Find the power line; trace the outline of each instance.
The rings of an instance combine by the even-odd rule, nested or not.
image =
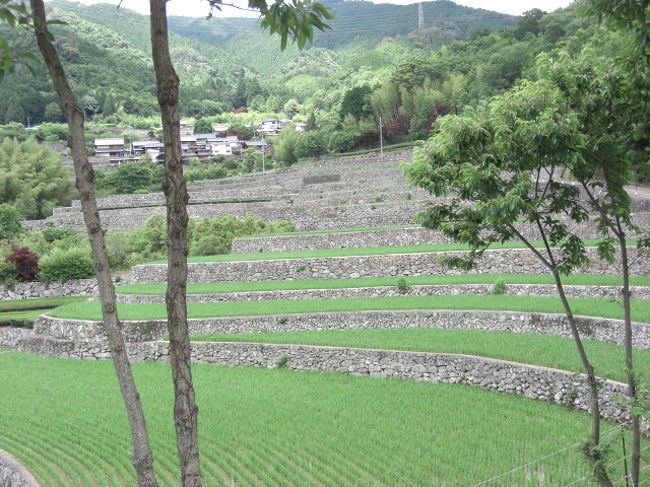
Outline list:
[[[575,443],[556,451],[552,453],[539,458],[528,463],[517,467],[509,471],[473,485],[472,487],[478,487],[486,484],[492,481],[506,476],[539,462],[557,455],[563,452],[584,444],[580,441]],[[628,420],[608,429],[601,433],[601,437],[606,434],[614,430],[616,430],[622,427],[632,420]],[[574,484],[568,484],[562,487],[567,487]]]

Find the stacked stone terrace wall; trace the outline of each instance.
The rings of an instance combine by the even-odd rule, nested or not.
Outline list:
[[[515,394],[587,411],[590,405],[588,388],[585,377],[579,374],[560,370],[479,357],[463,355],[312,346],[241,343],[196,342],[191,344],[191,355],[194,363],[203,364],[275,368],[281,359],[287,369],[343,373],[361,376],[407,379],[434,383],[465,384],[509,394]],[[24,341],[22,348],[26,352],[69,358],[106,358],[107,349],[104,342],[59,340],[36,336]],[[626,386],[621,383],[607,380],[602,382],[599,400],[602,416],[606,419],[619,422],[629,421],[629,412],[615,399],[625,394]],[[159,341],[127,344],[128,353],[132,361],[168,361],[168,343]],[[650,431],[648,421],[644,420],[641,428],[647,436]]]
[[[335,312],[220,318],[196,318],[188,320],[190,335],[271,332],[285,332],[363,329],[395,329],[414,328],[493,331],[561,336],[571,338],[571,333],[565,316],[561,314],[479,310],[402,310],[390,311]],[[35,322],[32,335],[64,340],[105,340],[104,330],[100,322],[49,317],[42,314]],[[595,317],[577,316],[576,320],[583,338],[622,345],[624,340],[624,324],[622,320]],[[125,341],[130,343],[161,340],[167,333],[166,321],[162,320],[123,321],[123,333]],[[634,348],[642,350],[650,350],[650,323],[633,322]],[[6,339],[18,340],[20,335],[12,335]]]
[[[454,241],[439,232],[420,227],[402,228],[365,231],[318,234],[250,237],[233,239],[232,250],[233,254],[264,252],[277,252],[301,250],[352,248],[419,245],[450,243]],[[568,231],[586,239],[601,238],[593,222],[579,223],[567,222]],[[644,231],[650,231],[650,213],[634,215],[634,222]],[[519,229],[526,238],[538,240],[540,236],[538,231],[530,225],[519,225]]]
[[[30,329],[26,328],[10,327],[0,327],[0,347],[5,347],[16,348],[23,339],[34,335],[34,332]],[[4,484],[0,483],[0,487]]]
[[[0,486],[5,487],[40,487],[40,485],[29,471],[19,462],[4,452],[0,451]]]
[[[246,261],[190,263],[188,267],[188,282],[217,282],[240,281],[251,282],[264,281],[372,277],[407,276],[454,274],[464,274],[468,271],[447,268],[438,260],[442,256],[465,256],[466,252],[439,252],[435,253],[402,254],[366,256],[332,257],[297,259],[282,259],[262,261]],[[548,269],[527,249],[487,250],[472,272],[476,274],[497,273],[519,274],[546,273]],[[166,281],[166,264],[147,264],[133,267],[127,283],[161,283]],[[594,260],[591,265],[578,269],[574,273],[582,273],[616,275],[620,273],[619,264]],[[650,275],[650,259],[638,259],[632,270],[636,275]],[[634,260],[637,254],[636,249],[629,248],[630,260]],[[596,249],[590,248],[587,253],[591,258],[596,259]]]
[[[265,221],[289,220],[295,223],[297,231],[321,230],[375,226],[390,226],[414,224],[413,213],[424,208],[423,202],[409,201],[405,202],[393,202],[358,205],[324,207],[315,202],[309,205],[283,204],[276,202],[234,203],[187,205],[188,216],[205,218],[226,215],[236,216],[242,218],[249,215]],[[108,209],[99,211],[105,228],[117,228],[132,229],[143,225],[147,219],[156,212],[165,213],[165,207],[144,207],[140,208]],[[23,226],[30,230],[42,230],[49,222],[58,228],[85,228],[82,212],[70,212],[43,220],[23,222]]]
[[[315,289],[222,293],[200,294],[188,294],[187,301],[204,303],[217,302],[240,302],[282,300],[321,299],[331,299],[365,297],[430,296],[457,295],[488,295],[493,294],[493,284],[467,284],[463,285],[411,285],[406,293],[401,293],[396,286],[367,287],[334,289]],[[565,293],[571,297],[588,297],[621,298],[621,288],[614,286],[565,286]],[[516,296],[544,296],[557,297],[557,288],[552,285],[508,284],[502,294]],[[128,303],[164,303],[164,295],[117,294],[117,302]],[[650,299],[650,287],[631,287],[632,297],[636,299]]]
[[[93,295],[97,290],[96,279],[80,279],[78,280],[71,280],[64,283],[55,282],[48,284],[36,282],[19,283],[10,287],[0,286],[0,300],[14,300],[36,298],[78,296]]]

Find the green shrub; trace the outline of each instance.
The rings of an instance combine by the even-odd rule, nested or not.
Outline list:
[[[86,251],[79,248],[71,248],[73,249],[63,250],[57,249],[50,254],[42,259],[40,265],[40,279],[45,282],[51,282],[56,281],[61,282],[65,282],[71,279],[81,279],[93,277],[95,273],[93,261]]]
[[[276,361],[276,367],[279,368],[285,368],[287,364],[288,360],[288,357],[285,355],[281,355]]]
[[[399,293],[404,294],[408,293],[410,287],[406,279],[402,277],[402,278],[398,279],[396,285],[397,289]]]
[[[507,286],[504,280],[497,280],[493,285],[491,291],[492,295],[501,295],[505,294]]]
[[[51,223],[49,223],[47,228],[42,231],[42,237],[46,242],[51,243],[58,240],[70,239],[74,239],[78,236],[75,230],[71,228],[62,229],[53,227]]]
[[[12,286],[17,283],[19,273],[17,268],[15,264],[11,262],[0,262],[0,284],[7,286]]]

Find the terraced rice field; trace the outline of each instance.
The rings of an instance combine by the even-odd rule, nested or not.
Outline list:
[[[288,485],[358,486],[393,485],[470,486],[537,459],[556,454],[488,484],[492,486],[536,485],[561,486],[589,474],[579,446],[589,427],[588,415],[548,404],[467,387],[278,370],[195,366],[194,377],[200,411],[200,442],[205,485],[279,486]],[[129,435],[111,363],[44,358],[10,352],[0,354],[4,390],[0,400],[0,447],[30,467],[45,486],[134,486],[134,474],[129,462]],[[148,420],[157,472],[163,486],[178,486],[169,367],[151,363],[133,365]],[[621,473],[620,428],[607,424],[605,437],[614,440],[610,463],[616,472]]]
[[[286,370],[194,365],[194,379],[200,411],[200,444],[205,485],[270,486],[515,486],[558,487],[590,485],[589,467],[580,450],[591,428],[588,414],[551,404],[466,386]],[[130,442],[124,412],[110,362],[69,360],[32,356],[6,350],[0,353],[3,381],[0,408],[0,446],[21,461],[47,486],[131,486],[135,475],[129,461]],[[502,287],[553,284],[549,275],[503,273],[517,270],[490,269],[488,274],[419,276],[386,273],[386,277],[347,279],[304,279],[304,274],[262,282],[240,282],[228,275],[220,282],[189,282],[188,293],[207,295],[210,302],[190,302],[187,309],[190,317],[243,317],[382,310],[491,310],[524,313],[564,313],[558,298],[553,296],[448,294],[439,296],[346,297],[315,300],[316,291],[397,287],[401,277],[407,286],[492,285],[503,281]],[[381,201],[360,204],[361,199],[408,191],[391,162],[327,161],[321,166],[293,168],[279,176],[259,176],[219,182],[219,190],[237,192],[279,185],[269,197],[276,203],[286,203],[293,193],[307,216],[324,197],[328,202],[327,226],[304,220],[306,227],[322,230],[295,233],[294,244],[309,232],[309,244],[298,250],[192,258],[193,262],[215,262],[262,261],[317,257],[370,256],[467,250],[466,246],[453,244],[403,245],[374,246],[365,243],[353,248],[327,248],[314,240],[333,238],[332,233],[412,230],[410,214],[393,225],[394,219],[372,220],[382,212],[367,213],[357,227],[325,230],[340,214],[352,221],[350,208],[382,205]],[[411,329],[365,329],[194,336],[193,340],[293,344],[466,354],[582,372],[572,340],[554,336],[471,330]],[[140,363],[132,365],[148,419],[160,485],[179,485],[172,417],[172,393],[169,366],[158,363]],[[599,376],[622,381],[625,375],[622,346],[588,340],[584,343]],[[597,296],[570,298],[575,314],[620,319],[624,314],[618,300]],[[622,439],[630,436],[620,426],[605,423],[603,440],[612,444],[606,462],[617,485],[624,485]],[[163,303],[119,303],[122,320],[163,320],[167,314]],[[48,313],[55,317],[100,321],[100,306],[95,301],[66,305]],[[575,286],[621,286],[620,275],[569,275],[564,283]],[[163,295],[164,284],[119,285],[121,295]],[[260,297],[239,303],[230,293],[270,293],[274,291],[305,291],[294,299]],[[650,299],[633,299],[633,320],[650,324]],[[646,381],[650,370],[650,350],[635,351],[636,366]],[[650,486],[649,441],[643,440],[642,482]],[[341,172],[341,182],[307,185],[308,178]],[[650,286],[650,276],[634,276],[632,286]],[[519,242],[507,242],[501,248],[522,249]],[[264,241],[255,240],[253,250],[264,247]],[[369,235],[365,242],[384,241]]]
[[[560,299],[554,297],[461,295],[457,296],[446,295],[444,296],[410,296],[396,297],[284,300],[249,302],[244,306],[237,302],[213,303],[188,303],[188,318],[199,318],[243,316],[260,316],[265,315],[377,310],[492,310],[555,313],[564,313]],[[620,319],[624,316],[622,308],[616,301],[599,298],[574,298],[570,300],[575,314]],[[121,318],[125,320],[150,320],[166,318],[166,308],[164,303],[119,303],[118,310]],[[97,302],[83,302],[56,308],[47,314],[54,317],[101,321],[101,305]],[[650,300],[631,300],[635,321],[650,322]]]

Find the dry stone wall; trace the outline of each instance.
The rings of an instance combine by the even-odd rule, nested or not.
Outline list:
[[[401,293],[396,286],[366,287],[335,289],[316,289],[265,291],[201,294],[187,294],[187,302],[209,303],[214,302],[241,302],[283,300],[353,298],[364,297],[430,296],[455,295],[488,295],[493,294],[493,284],[469,284],[465,285],[409,285],[408,291]],[[612,286],[564,286],[566,296],[575,297],[589,297],[618,298],[622,296],[620,287]],[[553,285],[508,284],[502,294],[516,296],[557,296],[557,288]],[[164,303],[165,297],[161,294],[156,295],[118,294],[117,301],[123,303]],[[631,287],[632,297],[636,299],[650,299],[650,287]]]
[[[0,286],[0,300],[14,300],[36,298],[56,297],[93,295],[97,290],[97,284],[95,279],[80,279],[78,280],[70,280],[65,283],[53,282],[49,284],[38,282],[19,283],[11,287]]]
[[[19,462],[4,452],[0,451],[0,487],[40,487],[40,485],[29,471]]]
[[[312,331],[362,329],[400,329],[407,328],[454,329],[527,333],[571,337],[570,329],[563,314],[556,314],[495,311],[413,310],[409,311],[374,311],[317,313],[217,318],[188,319],[190,336],[203,334]],[[43,315],[35,323],[33,333],[37,336],[68,340],[103,340],[105,336],[103,328],[99,322],[56,318]],[[577,320],[582,337],[622,345],[624,337],[623,320],[579,316]],[[145,321],[123,321],[123,334],[127,342],[153,341],[162,339],[167,333],[165,320]],[[650,324],[634,322],[634,346],[638,349],[650,350]]]
[[[439,260],[441,256],[464,256],[466,252],[429,253],[290,259],[259,261],[215,262],[193,263],[188,264],[188,282],[213,282],[244,281],[248,282],[290,280],[433,275],[468,273],[458,269],[448,269]],[[487,250],[471,273],[482,274],[491,273],[527,274],[548,272],[542,263],[527,249]],[[161,283],[166,281],[166,264],[147,264],[133,267],[127,283]],[[613,275],[621,273],[618,265],[595,260],[592,264],[576,270],[576,273],[607,274]],[[650,275],[650,259],[636,259],[632,272],[638,275]],[[636,257],[636,249],[629,249],[630,260],[634,261]],[[587,252],[592,259],[597,258],[595,249],[591,248]]]
[[[438,244],[449,243],[454,241],[439,232],[420,227],[410,227],[378,230],[341,232],[320,234],[303,234],[279,236],[267,236],[240,238],[234,239],[232,246],[232,253],[236,254],[243,253],[276,252],[303,250],[377,247]],[[600,237],[593,223],[584,223],[580,224],[567,222],[568,231],[586,239],[592,239]],[[633,221],[644,231],[650,231],[650,213],[636,214]],[[540,238],[538,231],[530,225],[519,225],[519,229],[526,238],[536,240]]]
[[[435,383],[464,384],[567,406],[586,411],[590,408],[589,392],[584,375],[565,371],[474,356],[346,348],[246,343],[196,342],[191,344],[191,355],[194,363],[233,366],[247,366],[273,368],[282,363],[288,369],[344,373],[353,375],[405,379]],[[103,358],[107,348],[104,342],[58,340],[52,338],[36,336],[24,342],[23,349],[32,353],[71,358]],[[601,383],[599,402],[602,416],[609,420],[625,423],[629,418],[629,411],[615,400],[625,393],[625,384],[607,380]],[[133,361],[168,361],[168,343],[159,342],[131,343],[126,346],[129,355]],[[645,419],[642,428],[646,435],[650,433],[649,423]],[[103,356],[97,357],[98,350]]]

